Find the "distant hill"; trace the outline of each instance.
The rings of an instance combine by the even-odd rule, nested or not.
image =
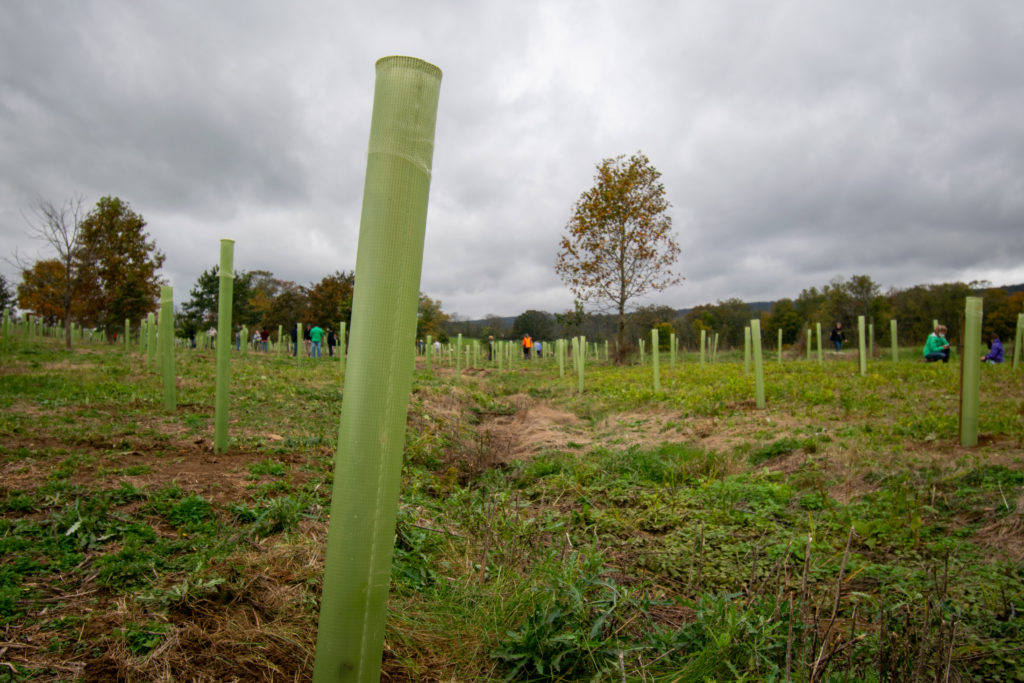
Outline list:
[[[754,302],[745,302],[753,311],[762,312],[770,311],[774,305],[776,301],[756,301]],[[1008,294],[1024,291],[1024,283],[1011,285],[997,286],[992,287],[992,289],[1002,289]],[[503,325],[510,327],[514,324],[516,316],[505,316],[500,318]],[[676,309],[679,316],[684,316],[693,309],[689,308]],[[483,324],[487,322],[485,319],[466,321],[471,325]]]

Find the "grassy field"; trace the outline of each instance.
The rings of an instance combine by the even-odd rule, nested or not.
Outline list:
[[[546,361],[508,370],[418,368],[411,402],[384,658],[385,681],[559,680],[636,681],[773,680],[815,681],[1024,680],[1024,373],[1005,367],[982,367],[980,442],[974,449],[959,446],[957,364],[924,364],[909,349],[895,365],[885,352],[862,377],[852,355],[766,363],[767,410],[755,409],[753,380],[736,354],[701,368],[693,356],[661,364],[661,393],[652,391],[650,368],[588,367],[585,393],[577,395],[575,374]],[[252,353],[232,359],[231,445],[227,454],[213,454],[214,359],[210,351],[178,351],[178,411],[163,412],[160,378],[139,354],[94,344],[68,353],[46,340],[33,348],[17,342],[0,363],[0,681],[308,680],[311,675],[335,443],[343,395],[337,359],[316,362]]]

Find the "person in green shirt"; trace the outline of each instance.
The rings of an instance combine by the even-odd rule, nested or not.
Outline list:
[[[321,358],[321,344],[324,333],[323,329],[316,325],[309,330],[310,340],[312,344],[312,352],[311,354],[313,358]]]
[[[950,352],[950,346],[945,336],[947,331],[946,325],[938,325],[927,339],[923,351],[923,355],[926,362],[934,362],[941,361],[948,364]]]

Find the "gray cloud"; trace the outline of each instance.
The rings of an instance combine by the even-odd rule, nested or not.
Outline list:
[[[96,2],[8,3],[0,7],[0,252],[27,248],[22,215],[37,194],[58,201],[74,193],[121,196],[147,218],[152,236],[167,254],[165,271],[181,301],[201,271],[215,263],[219,238],[235,238],[238,268],[261,268],[307,285],[334,270],[354,268],[375,60],[389,54],[413,54],[444,70],[421,289],[461,316],[512,315],[529,308],[565,311],[573,300],[552,271],[557,242],[575,199],[592,184],[594,166],[603,158],[643,150],[663,174],[680,245],[685,283],[643,301],[681,307],[733,297],[752,300],[792,296],[841,274],[866,273],[886,287],[981,277],[999,284],[1024,281],[1024,78],[1024,8],[1015,2],[761,2],[720,3],[705,0],[681,3],[472,3],[455,6],[399,1],[357,4],[244,2],[156,5]]]

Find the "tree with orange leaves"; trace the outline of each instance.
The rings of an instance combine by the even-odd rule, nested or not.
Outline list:
[[[623,155],[603,160],[597,167],[594,186],[582,194],[575,204],[556,258],[555,270],[577,298],[585,302],[593,302],[617,312],[617,346],[620,357],[625,348],[624,337],[627,304],[632,300],[653,291],[660,291],[681,281],[681,277],[671,271],[681,251],[671,232],[672,221],[667,212],[670,206],[659,173],[641,151],[627,159]]]

